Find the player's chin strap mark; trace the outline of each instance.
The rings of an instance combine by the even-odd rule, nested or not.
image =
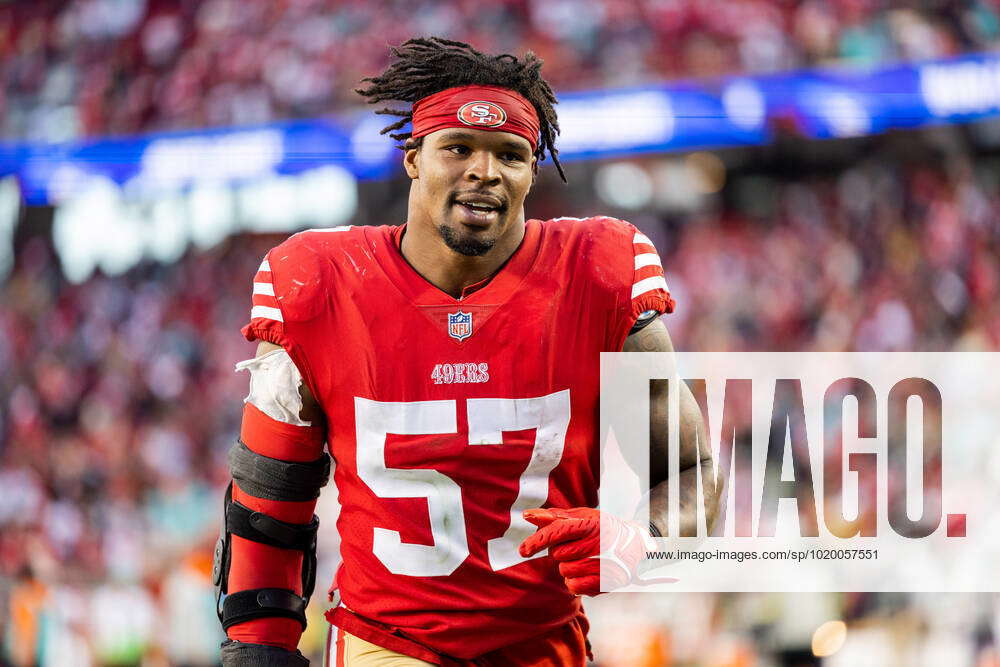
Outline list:
[[[284,617],[296,620],[306,629],[305,608],[314,590],[316,574],[316,538],[319,522],[315,514],[309,524],[296,524],[285,522],[256,511],[232,500],[232,482],[225,495],[225,520],[214,554],[213,583],[216,588],[217,612],[224,628],[256,618],[271,617]],[[285,501],[299,501],[315,499],[328,481],[330,470],[330,457],[325,454],[315,461],[307,463],[286,462],[257,454],[238,441],[230,450],[229,457],[232,475],[243,491],[256,497]],[[302,574],[302,597],[290,590],[275,588],[252,589],[228,594],[231,535],[280,548],[301,551],[303,555]]]
[[[640,331],[655,320],[656,320],[659,315],[659,311],[655,310],[648,310],[641,313],[638,317],[635,323],[630,330],[629,335],[632,335]]]

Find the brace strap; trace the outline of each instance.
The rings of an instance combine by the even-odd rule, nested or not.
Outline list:
[[[331,462],[330,456],[324,452],[317,460],[304,463],[284,461],[261,455],[248,448],[243,442],[238,440],[229,450],[228,457],[232,475],[243,491],[255,497],[269,500],[302,502],[318,498],[320,491],[329,481]]]

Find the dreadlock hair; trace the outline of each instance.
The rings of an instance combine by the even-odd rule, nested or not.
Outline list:
[[[540,141],[534,155],[542,162],[547,151],[563,181],[567,182],[554,143],[559,130],[558,120],[552,105],[558,103],[549,85],[539,74],[543,62],[530,51],[521,60],[510,54],[491,55],[482,53],[466,43],[436,37],[408,39],[398,47],[390,47],[392,55],[398,58],[381,75],[362,79],[371,84],[365,89],[355,89],[371,104],[387,101],[413,102],[448,88],[467,85],[494,85],[514,90],[526,98],[534,108],[540,120]],[[422,138],[411,139],[411,132],[396,132],[412,121],[412,111],[386,107],[376,110],[376,114],[399,116],[400,120],[382,129],[380,134],[388,134],[392,139],[402,142],[397,148],[404,149],[419,147]]]

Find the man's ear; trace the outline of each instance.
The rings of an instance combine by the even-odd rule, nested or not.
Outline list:
[[[538,172],[538,160],[537,156],[533,156],[531,165],[532,177],[532,184],[534,184],[537,178]]]
[[[419,170],[417,165],[420,147],[419,146],[411,147],[408,145],[404,150],[403,165],[406,172],[409,177],[414,180],[419,179]]]

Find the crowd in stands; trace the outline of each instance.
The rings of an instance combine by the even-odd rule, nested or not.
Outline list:
[[[360,105],[354,91],[361,78],[380,71],[389,61],[388,46],[422,34],[457,38],[490,52],[535,52],[545,60],[545,74],[557,91],[615,87],[682,77],[710,77],[738,72],[764,72],[833,64],[864,66],[893,61],[932,58],[996,48],[1000,42],[1000,16],[996,0],[942,0],[914,3],[879,0],[728,0],[722,3],[693,0],[496,0],[486,4],[473,0],[393,0],[374,4],[356,0],[74,0],[0,3],[0,137],[55,141],[87,136],[250,123],[339,112]]]
[[[248,378],[233,367],[255,349],[238,334],[249,310],[249,283],[261,256],[279,238],[241,235],[207,252],[192,251],[174,265],[145,264],[117,278],[96,275],[78,286],[65,282],[47,239],[23,239],[14,270],[0,287],[0,487],[0,655],[14,664],[136,664],[211,664],[220,635],[213,613],[208,570],[227,475],[225,453],[237,431]],[[790,177],[758,172],[751,198],[725,195],[680,218],[640,212],[629,217],[658,244],[678,310],[666,319],[679,350],[991,350],[1000,346],[1000,196],[997,163],[960,152],[904,165],[874,147],[869,159],[849,168]],[[731,610],[749,603],[738,596],[683,596],[671,603],[642,596],[632,610],[651,604],[696,604],[701,611],[678,626],[675,613],[649,632],[650,649],[676,656],[695,655],[723,629],[737,658],[693,664],[738,665],[761,649],[746,618]],[[528,201],[529,210],[583,216],[607,209],[597,199],[567,197],[561,186],[544,184]],[[816,603],[847,620],[885,613],[882,601],[828,596]],[[328,573],[336,561],[336,540],[329,519],[322,551]],[[302,646],[315,653],[322,644],[323,619],[316,617]],[[968,640],[984,651],[981,617],[970,620]],[[789,649],[779,632],[767,651]],[[608,625],[596,624],[595,642],[605,641]],[[313,608],[318,615],[324,598],[320,584]],[[619,602],[597,602],[595,614]],[[782,614],[773,614],[766,627],[781,623]]]
[[[249,379],[233,367],[255,351],[238,333],[248,314],[250,280],[262,256],[279,238],[242,236],[168,266],[144,264],[121,276],[95,276],[76,286],[63,279],[49,238],[19,238],[14,270],[0,281],[0,665],[208,665],[216,661],[221,633],[214,615],[209,569],[227,475],[225,453],[236,434]],[[0,2],[0,138],[56,141],[88,136],[247,123],[334,113],[358,106],[353,87],[388,62],[388,46],[422,33],[467,40],[485,51],[537,52],[556,90],[609,87],[688,76],[702,77],[830,64],[861,65],[941,56],[1000,47],[1000,7],[995,0],[892,3],[872,0],[792,1],[594,0],[399,1],[367,3],[356,0],[133,0]],[[630,219],[658,244],[678,310],[666,320],[678,350],[995,350],[1000,343],[1000,164],[963,150],[903,164],[874,138],[868,158],[851,167],[796,174],[759,172],[685,215],[610,210],[584,188],[565,191],[544,185],[528,199],[529,216],[611,214]],[[1000,665],[994,645],[996,614],[985,597],[946,601],[956,610],[939,617],[939,600],[860,594],[810,597],[810,615],[781,596],[691,595],[596,599],[593,637],[604,666],[677,664],[740,667],[808,650],[808,636],[787,620],[839,617],[871,632],[910,636],[915,645],[944,634],[979,662],[941,661],[945,664]],[[325,639],[320,578],[302,648],[316,658]],[[612,621],[630,613],[648,626],[628,626],[634,655],[623,658]],[[324,521],[320,571],[331,573],[337,559],[332,520]],[[319,514],[336,512],[332,492],[326,491]],[[890,642],[873,633],[872,650]]]

